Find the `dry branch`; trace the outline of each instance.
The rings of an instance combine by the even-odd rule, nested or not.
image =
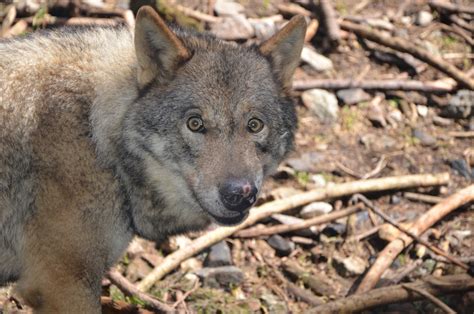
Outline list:
[[[295,80],[292,87],[297,90],[305,90],[314,88],[329,89],[337,89],[360,88],[367,90],[397,90],[412,91],[431,92],[446,93],[454,90],[454,85],[442,82],[424,82],[413,80],[358,80],[360,81],[349,79],[310,79],[306,80]]]
[[[235,236],[245,238],[276,234],[289,232],[309,228],[309,227],[326,223],[333,221],[337,219],[345,217],[354,213],[358,211],[363,208],[363,204],[360,203],[353,206],[348,207],[348,208],[320,216],[305,220],[299,223],[292,224],[288,225],[283,224],[269,227],[262,228],[241,230],[235,234]]]
[[[432,226],[446,215],[462,205],[470,202],[474,200],[474,185],[471,185],[446,198],[419,217],[417,221],[410,227],[409,231],[414,235],[419,236],[425,231]],[[389,267],[401,251],[407,246],[413,242],[413,238],[406,234],[402,234],[396,239],[390,242],[379,255],[377,259],[365,276],[357,290],[358,293],[363,293],[372,289],[376,284],[385,270]]]
[[[426,298],[439,307],[445,312],[449,314],[456,314],[456,312],[449,307],[440,300],[428,292],[420,288],[404,284],[403,287],[407,289],[418,293]]]
[[[413,287],[422,289],[433,295],[444,295],[474,290],[474,279],[465,273],[460,275],[454,275],[436,278],[436,280],[430,277],[423,281],[418,281],[413,283],[393,286],[376,289],[363,294],[357,294],[328,303],[317,307],[313,309],[312,313],[351,313],[358,312],[379,306],[392,303],[413,301],[422,299],[424,297],[416,293],[410,292],[405,287]]]
[[[121,290],[125,294],[129,296],[135,296],[142,300],[142,301],[146,302],[147,306],[152,309],[159,312],[170,312],[174,311],[173,307],[161,302],[149,295],[139,290],[135,285],[130,282],[124,277],[116,270],[112,270],[108,272],[107,276],[111,282]]]
[[[262,219],[281,212],[313,202],[331,198],[335,198],[356,193],[363,193],[397,189],[404,189],[413,187],[442,185],[449,182],[449,173],[442,173],[434,175],[428,174],[400,176],[357,181],[335,185],[327,188],[316,189],[311,191],[295,195],[289,198],[273,201],[252,209],[248,218],[241,225],[230,227],[220,227],[194,240],[190,245],[175,252],[167,256],[160,265],[159,265],[138,284],[138,289],[142,291],[147,291],[157,281],[177,267],[181,262],[240,230],[252,225]]]
[[[341,37],[340,32],[340,28],[337,20],[335,11],[331,4],[330,0],[320,0],[319,3],[320,8],[323,18],[328,37],[332,42],[337,44],[340,40]]]
[[[410,54],[420,60],[425,62],[435,68],[451,77],[461,85],[474,90],[474,81],[462,71],[458,69],[453,65],[447,62],[441,58],[432,54],[424,49],[420,48],[404,39],[400,38],[401,37],[390,36],[365,26],[346,21],[339,23],[343,29],[350,31],[362,37],[393,49]]]

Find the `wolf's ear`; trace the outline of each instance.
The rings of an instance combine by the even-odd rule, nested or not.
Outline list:
[[[138,64],[138,82],[141,88],[145,86],[155,79],[162,80],[170,77],[180,64],[190,58],[191,54],[181,41],[168,27],[155,11],[150,6],[145,6],[140,8],[137,14],[135,30],[135,47]]]
[[[259,46],[260,52],[271,59],[274,70],[279,77],[285,89],[291,89],[292,77],[296,68],[299,64],[301,52],[303,47],[306,30],[306,23],[303,16],[294,16],[281,30]]]

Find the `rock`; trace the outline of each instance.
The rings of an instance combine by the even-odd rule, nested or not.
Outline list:
[[[215,4],[214,5],[214,10],[218,16],[230,16],[239,14],[243,13],[245,9],[240,3],[230,0],[216,0]]]
[[[403,120],[403,115],[400,110],[396,109],[389,111],[389,117],[395,121],[398,122],[402,122]]]
[[[435,138],[429,134],[419,129],[413,129],[412,134],[412,136],[416,138],[420,141],[421,145],[426,146],[432,146],[436,145],[436,138]]]
[[[347,225],[345,224],[334,222],[336,223],[330,223],[324,228],[322,232],[326,235],[330,237],[339,236],[345,234],[345,233],[347,229]]]
[[[428,111],[429,111],[427,106],[421,105],[418,105],[416,106],[417,110],[418,113],[420,115],[418,116],[425,117],[428,115]]]
[[[255,33],[255,36],[261,41],[268,39],[278,31],[278,28],[273,19],[265,18],[261,18],[263,19],[255,19],[249,20],[249,21],[253,28]]]
[[[384,127],[384,129],[387,125],[387,122],[385,118],[385,113],[380,104],[381,98],[379,101],[375,101],[375,99],[371,102],[369,106],[369,110],[367,114],[368,119],[372,122],[373,126],[378,127]]]
[[[314,165],[325,161],[325,157],[321,154],[317,152],[308,152],[303,154],[298,158],[291,158],[286,161],[287,165],[294,169],[295,170],[301,172],[312,172],[315,170]]]
[[[338,102],[334,94],[324,90],[320,89],[310,89],[312,90],[305,91],[302,95],[302,100],[306,107],[310,109],[312,113],[316,115],[322,122],[334,122],[337,120],[339,111]]]
[[[415,22],[417,25],[421,26],[425,26],[429,25],[432,21],[433,20],[433,16],[430,12],[424,11],[419,11],[416,17]]]
[[[204,262],[204,266],[209,267],[216,267],[230,265],[232,264],[232,260],[231,253],[230,249],[226,241],[221,241],[211,247],[209,252]]]
[[[285,302],[279,299],[274,295],[269,293],[262,293],[260,297],[266,309],[265,313],[288,313],[288,309]]]
[[[302,50],[301,57],[302,60],[307,63],[313,68],[317,71],[321,72],[333,69],[333,65],[332,61],[328,58],[318,53],[311,48],[307,46],[304,46]]]
[[[337,254],[333,256],[333,265],[338,273],[343,277],[351,277],[363,274],[368,265],[366,260],[356,256],[346,257],[341,256]]]
[[[336,94],[338,99],[344,104],[351,105],[370,100],[371,96],[362,89],[360,88],[352,88],[350,89],[345,89],[339,90]]]
[[[229,40],[247,39],[255,36],[254,29],[250,23],[244,15],[239,14],[237,15],[233,15],[226,17],[224,17],[220,23],[212,23],[210,32],[220,39]]]
[[[474,174],[472,170],[470,168],[465,159],[456,159],[451,161],[450,162],[450,166],[458,173],[464,177],[468,179],[474,180]]]
[[[241,284],[244,278],[243,272],[238,268],[234,266],[223,266],[221,267],[211,267],[213,268],[206,267],[196,271],[195,273],[202,280],[204,285],[213,288],[218,288],[222,287],[227,288],[231,285],[237,285]]]
[[[441,116],[448,118],[457,119],[462,119],[467,118],[474,115],[474,91],[466,90],[459,90],[450,100],[447,106],[441,111]]]
[[[327,183],[325,177],[323,175],[317,174],[319,175],[313,175],[311,176],[311,180],[315,186],[316,187],[323,187],[327,185]]]
[[[267,241],[267,242],[272,248],[276,250],[277,254],[280,256],[287,256],[294,250],[295,246],[292,242],[286,239],[279,235],[275,234],[270,237]]]
[[[303,208],[300,212],[300,216],[304,218],[305,219],[310,218],[321,215],[326,214],[332,211],[334,207],[330,204],[325,202],[314,202],[310,204],[303,207]]]
[[[385,152],[392,149],[396,148],[398,143],[395,139],[389,136],[384,134],[380,135],[372,134],[374,133],[370,133],[365,135],[364,135],[360,138],[360,142],[368,149],[372,150],[376,152]]]
[[[400,203],[401,201],[401,197],[399,195],[395,194],[393,194],[390,198],[390,203],[396,205]]]

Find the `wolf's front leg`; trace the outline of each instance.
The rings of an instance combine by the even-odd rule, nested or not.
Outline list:
[[[78,271],[77,267],[64,264],[60,261],[52,262],[48,257],[43,262],[39,259],[32,260],[27,263],[24,274],[19,282],[17,288],[20,295],[28,305],[34,309],[34,313],[47,314],[59,313],[63,314],[101,313],[100,302],[100,277],[94,278],[90,278],[85,269]]]

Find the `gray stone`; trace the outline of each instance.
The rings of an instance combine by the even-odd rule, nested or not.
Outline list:
[[[376,152],[385,152],[392,149],[396,148],[398,143],[397,140],[392,137],[388,135],[382,134],[382,135],[370,133],[361,137],[360,142],[366,147]]]
[[[220,39],[229,40],[247,39],[254,36],[254,29],[250,23],[244,15],[240,14],[236,15],[232,15],[227,17],[222,18],[222,21],[218,23],[212,23],[210,32]]]
[[[319,89],[313,89],[306,91],[302,94],[302,98],[303,102],[311,111],[314,114],[323,122],[334,122],[337,120],[339,111],[338,102],[335,95],[325,90]]]
[[[267,242],[276,252],[279,256],[287,256],[293,251],[295,247],[294,243],[288,240],[277,234],[275,234],[270,237],[267,241]]]
[[[356,256],[346,257],[342,256],[336,253],[333,257],[333,265],[339,274],[344,277],[351,277],[363,274],[368,265],[367,261],[366,261],[361,258]]]
[[[202,268],[194,273],[202,280],[204,285],[213,288],[228,287],[231,285],[237,285],[241,284],[244,278],[243,272],[238,268],[234,266],[224,266],[220,267],[216,267],[208,268],[210,267]]]
[[[265,293],[260,296],[260,298],[267,311],[265,312],[278,314],[283,313],[288,313],[288,309],[285,302],[282,300],[278,299],[275,295],[269,293]]]
[[[474,174],[473,170],[471,170],[465,159],[456,159],[450,161],[450,166],[458,173],[464,177],[468,179],[474,180]]]
[[[471,117],[469,116],[474,116],[474,91],[466,90],[459,90],[450,100],[447,106],[441,111],[441,116],[448,118],[457,119],[463,119]]]
[[[347,229],[347,225],[345,224],[334,222],[335,223],[330,223],[323,229],[323,233],[328,236],[330,237],[339,236],[345,234],[345,233]]]
[[[429,25],[432,21],[433,20],[433,16],[430,12],[424,11],[419,11],[416,17],[415,23],[420,26],[425,26]]]
[[[216,0],[214,7],[214,10],[218,16],[228,16],[235,15],[243,13],[245,9],[241,4],[231,0]]]
[[[332,61],[328,58],[318,53],[314,50],[311,48],[307,46],[306,46],[302,48],[301,59],[308,64],[317,71],[321,72],[333,69],[333,65]]]
[[[314,202],[310,204],[303,207],[303,208],[300,212],[300,216],[304,218],[305,219],[310,218],[321,215],[326,214],[332,211],[334,207],[330,204],[325,202]]]
[[[287,165],[294,169],[295,171],[304,172],[312,172],[315,170],[314,165],[318,163],[324,162],[325,157],[320,153],[316,152],[308,152],[303,154],[298,158],[291,158],[286,161]]]
[[[436,145],[436,138],[425,132],[419,129],[414,129],[412,132],[412,136],[418,139],[423,146],[432,146]]]
[[[209,267],[216,267],[230,265],[232,264],[232,260],[231,253],[230,249],[226,241],[221,241],[211,247],[209,252],[204,262],[204,266]]]
[[[351,105],[370,100],[371,96],[362,89],[360,88],[352,88],[350,89],[345,89],[339,90],[336,94],[339,100],[344,104]]]

